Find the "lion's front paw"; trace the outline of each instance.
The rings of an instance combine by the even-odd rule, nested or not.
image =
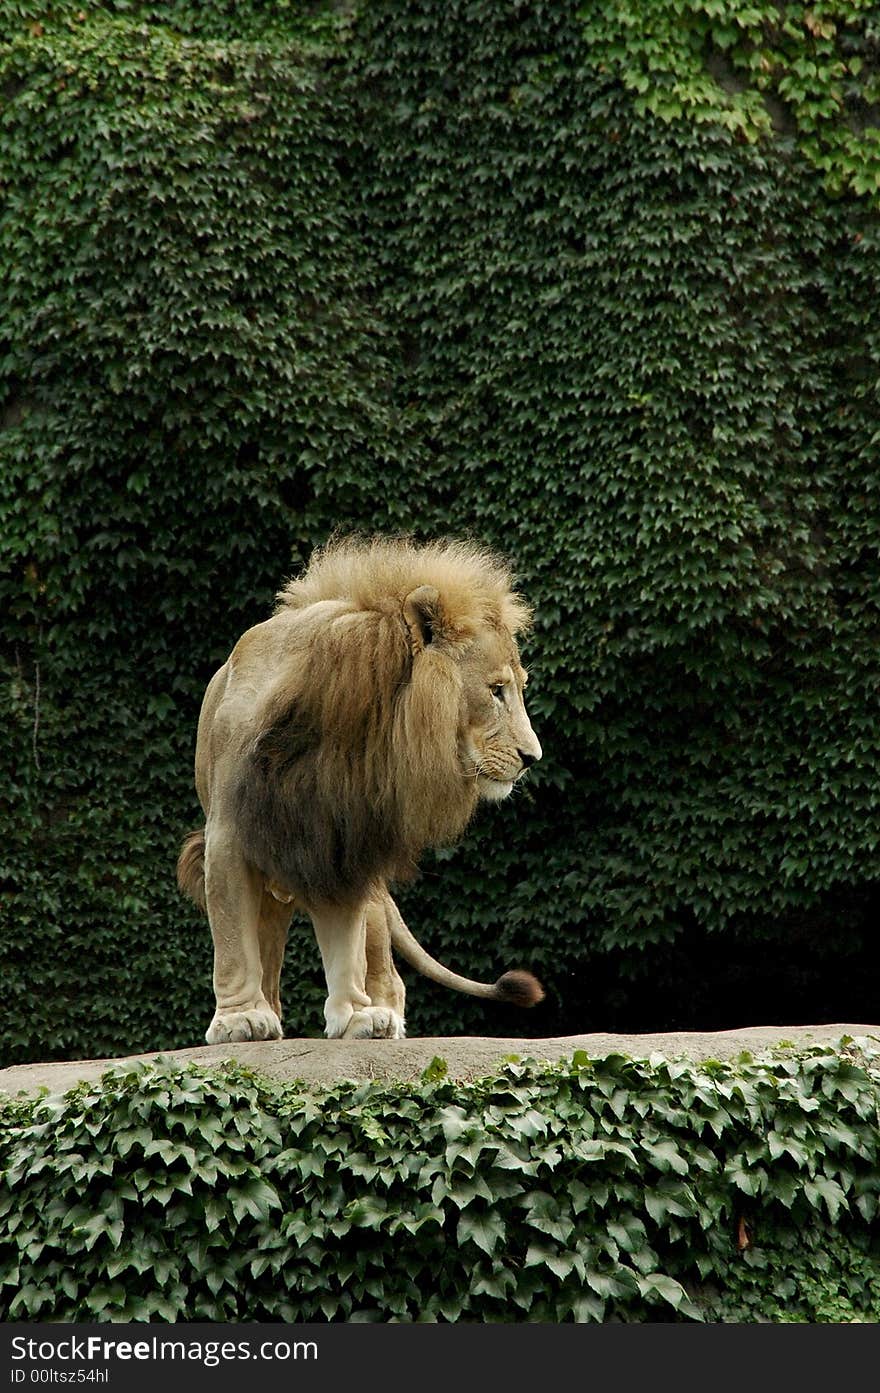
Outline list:
[[[405,1029],[403,1017],[388,1007],[369,1007],[360,1009],[354,1012],[344,1032],[344,1038],[357,1039],[405,1039]]]
[[[248,1010],[217,1012],[214,1017],[206,1033],[206,1041],[210,1044],[223,1044],[237,1042],[281,1039],[283,1034],[279,1016],[267,1006]]]

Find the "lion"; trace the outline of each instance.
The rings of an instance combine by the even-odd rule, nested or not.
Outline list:
[[[405,926],[387,885],[412,879],[425,849],[458,841],[481,800],[503,800],[543,751],[527,716],[522,693],[526,680],[515,639],[530,620],[530,609],[514,589],[508,565],[492,552],[471,542],[350,537],[334,540],[314,552],[306,571],[279,591],[273,616],[245,632],[206,689],[198,724],[194,780],[206,823],[185,840],[178,862],[178,884],[207,914],[213,938],[216,1010],[205,1037],[210,1044],[282,1038],[279,983],[288,929],[297,908],[311,918],[326,977],[325,1030],[329,1038],[404,1038],[405,988],[392,959],[392,947],[420,973],[462,992],[528,1007],[543,998],[543,989],[530,973],[512,970],[490,985],[461,977],[429,956]]]

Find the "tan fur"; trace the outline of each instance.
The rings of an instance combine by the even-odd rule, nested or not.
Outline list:
[[[197,741],[196,782],[207,820],[204,842],[194,833],[185,841],[177,871],[181,889],[206,905],[214,939],[217,1012],[208,1033],[209,1042],[280,1035],[277,980],[287,925],[296,903],[311,915],[328,979],[327,1030],[330,1035],[402,1035],[403,985],[391,965],[390,945],[423,958],[414,965],[460,990],[528,1004],[540,998],[540,987],[508,974],[493,987],[460,979],[425,954],[400,921],[386,882],[412,876],[423,849],[459,838],[480,798],[500,799],[541,751],[522,704],[523,673],[513,637],[530,619],[503,560],[470,543],[355,538],[335,542],[315,553],[305,574],[282,589],[273,618],[246,633],[205,693]]]

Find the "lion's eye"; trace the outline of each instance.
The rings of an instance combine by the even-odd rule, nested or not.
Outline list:
[[[504,684],[497,684],[490,687],[490,691],[493,697],[498,700],[504,702],[505,687]]]

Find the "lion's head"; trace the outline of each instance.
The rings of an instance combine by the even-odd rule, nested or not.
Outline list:
[[[273,619],[253,632],[271,649],[271,661],[260,663],[253,638],[238,659],[239,671],[248,670],[257,714],[238,787],[236,820],[247,859],[277,884],[286,885],[305,902],[359,896],[378,881],[408,877],[425,847],[452,842],[462,833],[480,798],[503,799],[541,751],[522,702],[525,677],[514,637],[529,623],[529,608],[514,591],[509,567],[493,553],[471,543],[349,539],[335,542],[314,554],[306,572],[281,590]]]

